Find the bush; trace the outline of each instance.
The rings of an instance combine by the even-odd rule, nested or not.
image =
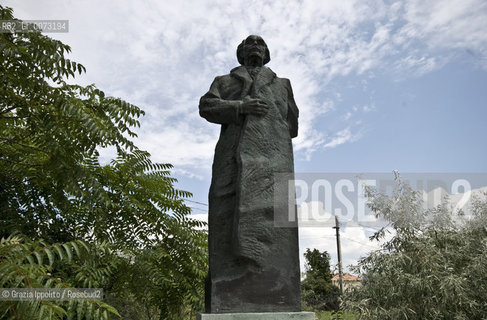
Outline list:
[[[398,178],[395,193],[390,197],[369,189],[370,206],[375,213],[390,221],[395,235],[383,245],[381,249],[360,260],[355,271],[359,273],[363,279],[361,288],[353,292],[347,299],[346,308],[359,311],[363,319],[481,319],[487,314],[487,237],[487,201],[485,197],[476,199],[472,205],[473,218],[462,223],[455,219],[456,213],[447,205],[447,201],[433,210],[423,210],[421,194],[413,190]],[[380,239],[384,237],[386,230],[380,230],[372,238]]]

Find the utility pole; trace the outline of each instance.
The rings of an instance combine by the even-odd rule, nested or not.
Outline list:
[[[332,228],[336,229],[336,230],[337,250],[338,259],[339,277],[339,283],[340,293],[343,294],[343,278],[342,265],[341,248],[340,239],[339,222],[337,216],[335,216],[335,227]]]

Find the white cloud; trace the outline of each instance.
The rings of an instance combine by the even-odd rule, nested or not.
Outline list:
[[[371,251],[380,249],[380,243],[369,240],[369,235],[373,232],[361,227],[340,228],[342,259],[342,265],[344,269],[349,271],[349,266],[357,264],[358,258],[365,256]],[[330,227],[315,228],[311,227],[299,229],[300,237],[301,270],[305,272],[305,261],[303,254],[307,248],[312,249],[316,248],[321,251],[327,251],[330,255],[332,268],[336,268],[338,263],[337,254],[336,231]]]
[[[192,214],[190,217],[195,220],[201,221],[207,223],[208,223],[208,214],[202,213],[198,213],[196,214]]]
[[[95,83],[109,94],[119,96],[143,108],[148,113],[142,123],[139,142],[160,162],[170,162],[184,166],[189,170],[194,167],[209,169],[214,148],[218,135],[218,127],[199,118],[197,109],[199,98],[205,92],[216,75],[228,73],[236,64],[235,51],[239,42],[250,33],[261,34],[269,45],[272,59],[269,65],[279,76],[291,79],[297,103],[300,108],[300,133],[294,143],[297,154],[309,159],[316,150],[335,147],[356,140],[361,136],[352,134],[354,126],[326,135],[318,125],[318,119],[334,108],[334,101],[340,101],[340,95],[326,90],[334,79],[350,75],[361,76],[368,72],[396,72],[401,77],[414,75],[419,76],[441,67],[450,59],[454,59],[456,50],[468,50],[482,57],[487,53],[487,3],[481,0],[428,1],[412,0],[386,4],[381,1],[364,2],[356,0],[344,1],[308,2],[234,1],[230,4],[221,0],[209,4],[202,1],[159,2],[103,1],[28,1],[18,2],[9,0],[6,4],[14,7],[16,16],[27,19],[70,19],[70,30],[69,34],[51,34],[72,46],[72,57],[86,65],[88,73],[80,78],[82,83]],[[479,59],[487,68],[486,59]]]
[[[172,169],[172,173],[177,174],[183,175],[189,177],[189,178],[193,178],[198,180],[203,181],[205,177],[201,175],[197,174],[195,174],[191,171],[179,168],[180,167],[177,167]]]
[[[461,0],[439,1],[430,1],[410,0],[405,6],[406,11],[405,18],[408,22],[401,31],[409,37],[422,39],[432,48],[438,47],[455,48],[472,48],[485,50],[487,43],[487,36],[485,32],[487,28],[487,2],[479,0]]]
[[[337,132],[334,136],[330,138],[328,142],[326,142],[323,146],[324,149],[330,148],[334,148],[345,143],[355,141],[360,138],[360,134],[352,134],[352,133],[349,127]]]
[[[376,110],[376,109],[375,105],[371,104],[373,105],[366,105],[362,107],[362,110],[365,112],[371,112]]]

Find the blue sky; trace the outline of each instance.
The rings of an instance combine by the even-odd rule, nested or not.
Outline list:
[[[271,60],[268,66],[280,76],[291,80],[300,113],[300,133],[294,143],[296,172],[391,172],[396,169],[402,172],[487,172],[486,127],[487,107],[487,2],[479,0],[422,1],[418,0],[390,1],[245,1],[135,1],[9,0],[2,3],[14,8],[15,16],[22,19],[69,19],[69,34],[49,34],[72,46],[71,58],[85,65],[87,72],[76,81],[83,84],[94,83],[108,94],[120,97],[146,110],[137,143],[152,154],[155,161],[173,163],[180,188],[193,192],[195,201],[206,204],[211,175],[211,163],[219,129],[198,116],[198,98],[204,94],[215,76],[228,73],[236,64],[235,47],[249,34],[261,34],[270,48]],[[376,246],[366,240],[371,230],[348,227],[344,232],[344,264],[349,264]],[[332,228],[302,228],[301,248],[314,247],[330,252],[335,262],[335,247]],[[206,209],[205,204],[189,203],[202,218]],[[111,156],[108,150],[104,154],[105,160]]]

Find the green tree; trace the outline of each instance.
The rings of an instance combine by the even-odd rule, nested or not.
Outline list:
[[[110,97],[93,85],[83,86],[72,84],[75,74],[85,72],[84,66],[67,58],[70,47],[39,32],[14,32],[0,34],[0,238],[8,239],[15,231],[22,235],[24,245],[32,247],[38,240],[48,245],[82,240],[92,254],[70,260],[62,259],[52,266],[38,261],[46,278],[50,273],[68,285],[102,286],[113,298],[114,303],[123,303],[119,299],[129,299],[141,304],[143,295],[135,289],[141,283],[134,283],[137,274],[158,275],[152,271],[158,268],[166,275],[150,281],[178,281],[182,278],[193,286],[158,283],[147,296],[158,297],[150,300],[151,307],[159,318],[174,317],[175,310],[166,311],[169,305],[187,305],[191,309],[202,308],[203,273],[206,269],[206,233],[200,229],[204,225],[187,217],[190,211],[182,199],[192,195],[188,192],[174,188],[175,179],[170,176],[171,164],[153,163],[148,152],[139,149],[132,140],[136,137],[135,128],[140,126],[138,118],[145,113],[139,108],[118,98]],[[105,166],[99,163],[99,149],[111,147],[117,151],[117,157]],[[14,20],[12,9],[0,6],[0,20]],[[116,254],[96,256],[101,244]],[[30,264],[30,260],[16,260],[2,259],[2,266],[12,263]],[[96,275],[105,269],[103,281],[96,281]],[[19,274],[6,274],[2,268],[0,276],[15,277]],[[28,286],[30,282],[25,279],[18,284]],[[15,308],[9,307],[10,313],[15,314]]]
[[[381,250],[376,251],[360,260],[355,271],[360,273],[363,278],[363,286],[348,297],[346,303],[347,307],[360,312],[363,319],[483,319],[487,313],[487,224],[487,198],[476,198],[472,207],[473,216],[471,220],[463,219],[452,210],[445,199],[444,203],[431,210],[424,210],[422,204],[422,195],[398,178],[394,193],[391,197],[369,188],[370,207],[378,215],[389,221],[393,229],[393,238],[384,243]],[[382,229],[372,237],[376,239],[383,239],[386,231]]]
[[[339,290],[336,286],[332,285],[332,273],[330,269],[330,256],[326,251],[322,252],[316,249],[311,250],[308,248],[304,254],[306,261],[306,270],[305,279],[301,282],[302,295],[302,299],[305,305],[313,310],[334,310],[338,309],[338,302]]]
[[[65,243],[48,244],[41,240],[34,241],[18,234],[14,234],[6,238],[1,238],[0,243],[0,272],[1,276],[0,283],[0,288],[25,288],[76,289],[71,284],[79,283],[81,287],[100,287],[114,268],[113,259],[106,259],[107,256],[113,254],[105,244],[89,247],[82,241],[78,240]],[[41,300],[37,301],[1,301],[0,306],[0,319],[72,319],[77,318],[108,319],[110,313],[119,316],[118,312],[111,306],[101,300],[73,300],[66,302]],[[55,271],[58,266],[72,266],[73,270],[69,273],[77,279],[67,282],[68,276]],[[80,263],[81,260],[87,261],[100,260],[104,261],[104,266],[98,264],[96,269],[87,269],[87,263]]]

